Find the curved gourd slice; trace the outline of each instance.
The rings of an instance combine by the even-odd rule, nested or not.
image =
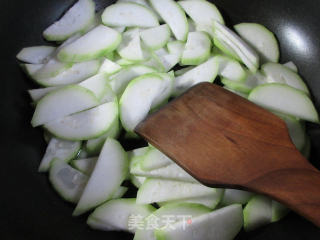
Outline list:
[[[85,31],[94,21],[95,15],[95,4],[93,0],[79,0],[76,4],[69,9],[60,20],[56,22],[45,30],[43,34],[46,39],[50,41],[61,41],[65,40],[70,37],[76,33]]]

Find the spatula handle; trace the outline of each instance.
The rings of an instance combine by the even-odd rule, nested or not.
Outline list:
[[[320,227],[320,172],[311,165],[308,168],[307,164],[305,169],[285,169],[276,171],[260,177],[248,183],[247,185],[251,190],[265,194],[281,202],[307,219],[319,227]]]

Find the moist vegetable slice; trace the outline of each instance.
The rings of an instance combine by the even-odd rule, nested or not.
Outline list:
[[[260,24],[256,23],[241,23],[234,26],[234,28],[239,35],[244,40],[258,52],[263,63],[264,62],[278,62],[280,55],[279,45],[276,38],[274,34],[264,26]]]
[[[75,113],[94,107],[98,105],[98,100],[93,93],[89,90],[83,87],[76,85],[72,85],[56,90],[50,93],[41,99],[38,103],[35,110],[31,123],[33,127],[36,127],[50,122],[55,120],[69,115]]]
[[[296,73],[288,68],[280,64],[274,63],[267,63],[261,66],[262,72],[266,75],[268,83],[269,82],[273,82],[286,84],[292,87],[300,90],[308,94],[309,94],[309,91],[307,86],[300,76]]]
[[[117,3],[109,6],[105,10],[102,15],[102,21],[105,25],[113,27],[122,27],[120,26],[129,27],[139,27],[144,28],[155,27],[159,25],[158,19],[156,14],[152,11],[146,7],[142,5],[130,2],[124,3],[126,2]]]
[[[185,43],[181,41],[177,41],[179,40],[175,41],[168,42],[167,46],[168,50],[169,53],[172,54],[176,55],[180,57],[181,57],[185,47]]]
[[[122,199],[112,200],[102,205],[96,209],[94,211],[88,218],[87,222],[92,228],[104,230],[103,225],[107,226],[107,229],[114,228],[114,230],[120,231],[120,230],[134,233],[137,229],[137,225],[133,224],[134,218],[137,218],[137,216],[142,219],[153,213],[156,209],[152,206],[147,204],[137,204],[135,198],[129,199]],[[95,226],[94,222],[99,222],[101,226]]]
[[[206,61],[210,57],[211,47],[211,40],[207,34],[203,32],[191,32],[188,34],[188,38],[186,43],[185,48],[182,54],[181,63],[183,65],[198,65]]]
[[[47,62],[52,54],[53,54],[56,48],[51,46],[34,46],[32,47],[28,47],[24,48],[17,54],[17,58],[18,60],[32,64],[43,64]]]
[[[178,2],[180,5],[184,10],[196,24],[196,25],[201,26],[202,30],[204,30],[210,34],[211,35],[213,34],[214,22],[215,21],[217,21],[224,25],[224,21],[222,15],[214,4],[207,1],[190,0],[186,1],[187,0],[183,1]]]
[[[162,67],[158,67],[158,68],[160,72],[163,71],[167,72],[171,70],[175,65],[179,63],[181,56],[177,54],[173,54],[169,53],[166,49],[163,48],[156,51],[155,52],[155,57],[161,66]]]
[[[163,228],[155,231],[156,238],[160,239],[191,240],[197,239],[206,240],[213,240],[211,239],[227,240],[235,238],[240,231],[243,225],[243,216],[242,209],[241,205],[232,205],[200,216],[191,218],[191,220],[186,223],[185,221],[181,221],[173,224],[171,228]]]
[[[119,46],[117,50],[118,54],[123,58],[130,61],[137,62],[145,60],[149,57],[146,51],[142,48],[140,36],[140,32],[139,28],[135,28],[127,31],[123,34],[123,40]]]
[[[179,181],[195,183],[198,183],[198,181],[176,164],[173,163],[163,167],[147,171],[143,170],[141,167],[140,161],[139,163],[134,165],[130,170],[130,173],[136,176],[139,176],[153,178],[168,180]]]
[[[78,85],[86,88],[92,91],[99,100],[103,97],[106,91],[106,88],[108,88],[108,75],[105,73],[99,73],[101,74],[94,75],[94,76],[87,79]],[[111,88],[110,91],[112,91]]]
[[[179,95],[191,87],[198,83],[203,82],[213,82],[216,78],[218,74],[219,66],[218,60],[214,58],[210,58],[209,60],[203,63],[180,76],[176,78],[175,83],[175,87],[174,94],[175,96]]]
[[[86,175],[89,176],[90,176],[93,171],[98,158],[96,157],[91,157],[93,158],[77,159],[72,161],[71,164],[74,168]]]
[[[59,139],[52,137],[48,145],[45,153],[44,156],[41,161],[39,168],[39,172],[45,172],[49,170],[51,164],[55,159],[59,159],[61,161],[68,162],[74,158],[75,157],[76,157],[80,150],[81,146],[81,142],[77,141],[70,141]]]
[[[236,61],[226,56],[219,55],[214,57],[218,58],[217,59],[219,63],[219,75],[224,78],[235,81],[240,81],[240,82],[245,80],[247,76],[247,74],[245,70],[238,61]]]
[[[241,60],[248,68],[251,72],[256,72],[259,66],[259,57],[257,53],[246,43],[240,37],[227,27],[225,25],[218,23],[220,22],[215,21],[214,24],[215,29],[214,33],[216,38],[232,49]]]
[[[305,125],[298,119],[297,118],[282,114],[276,113],[276,115],[277,115],[284,120],[286,124],[292,141],[296,147],[299,151],[302,151],[307,141],[307,136],[305,128]]]
[[[127,131],[132,132],[139,122],[145,118],[152,107],[152,103],[165,87],[165,82],[160,76],[150,73],[137,78],[131,81],[126,89],[123,94],[120,101],[120,118],[123,126]]]
[[[88,140],[85,145],[85,149],[91,154],[99,154],[107,138],[112,138],[116,139],[119,135],[121,130],[119,119],[116,119],[112,124],[108,130],[105,134],[98,138]]]
[[[155,10],[169,26],[176,39],[182,41],[186,41],[188,33],[188,23],[187,18],[184,11],[180,6],[179,4],[172,0],[149,0],[149,1],[151,5]]]
[[[150,203],[170,201],[178,200],[195,197],[200,197],[210,195],[215,193],[219,193],[220,189],[210,188],[198,183],[190,183],[178,181],[174,181],[157,179],[147,179],[138,190],[137,199],[137,203]]]
[[[99,69],[99,73],[105,73],[109,75],[115,74],[116,73],[121,70],[122,67],[116,63],[111,60],[107,58],[105,58],[102,63],[100,68]]]
[[[95,5],[94,1],[90,0],[80,0],[70,8],[59,21],[56,22],[45,30],[43,34],[46,40],[53,41],[61,41],[65,40],[70,37],[76,33],[85,31],[90,25],[94,21],[95,15]]]
[[[224,194],[224,190],[222,189],[221,189],[216,192],[205,196],[199,197],[194,197],[172,201],[166,202],[158,202],[156,203],[160,206],[164,206],[168,204],[172,204],[174,203],[179,204],[187,203],[200,204],[208,208],[213,209],[214,209],[219,205]]]
[[[239,93],[244,94],[248,94],[255,88],[260,85],[265,84],[267,83],[264,76],[259,72],[254,73],[247,71],[246,73],[246,77],[244,81],[236,81],[230,80],[226,78],[221,79],[221,82],[228,88]]]
[[[72,67],[73,64],[71,63],[64,63],[54,58],[52,58],[38,70],[31,75],[32,79],[33,79],[38,83],[42,85],[42,81],[49,78],[53,78],[55,77],[66,70]]]
[[[144,229],[140,229],[135,233],[134,240],[156,240],[154,233],[156,229],[164,227],[166,225],[165,221],[170,215],[170,221],[173,225],[173,223],[178,222],[182,220],[186,221],[193,218],[210,212],[210,209],[198,204],[188,203],[172,203],[164,206],[158,209],[150,215],[145,218],[143,222]],[[152,226],[150,223],[155,222],[156,224]]]
[[[263,107],[279,112],[300,118],[309,121],[319,123],[319,118],[318,113],[309,97],[305,93],[301,91],[291,87],[284,84],[276,83],[272,83],[270,84],[266,84],[259,86],[252,91],[249,96],[249,100]]]
[[[54,135],[60,138],[68,140],[86,140],[96,138],[102,135],[107,132],[112,125],[114,121],[118,121],[118,106],[117,102],[108,102],[94,108],[81,112],[58,119],[44,125],[47,130]]]
[[[129,189],[130,188],[126,187],[120,186],[119,188],[114,194],[112,198],[113,199],[119,199],[123,197]]]
[[[243,213],[244,215],[244,229],[247,231],[251,231],[268,224],[271,223],[272,215],[272,200],[264,196],[257,195],[252,198],[248,203],[244,209]]]
[[[121,41],[121,37],[120,33],[113,29],[103,25],[99,25],[72,43],[61,48],[57,56],[60,61],[67,62],[81,62],[95,59],[104,56],[106,53],[111,52],[117,48]]]
[[[290,61],[282,65],[284,66],[297,73],[298,73],[298,68],[296,64],[294,62]]]
[[[161,90],[157,97],[153,100],[152,105],[152,110],[154,110],[162,106],[167,103],[172,93],[174,85],[174,74],[172,70],[171,72],[165,73],[155,73],[155,74],[163,79],[163,82]]]
[[[246,204],[251,199],[254,194],[253,193],[241,190],[231,189],[225,189],[224,195],[222,199],[221,203],[223,206],[227,206],[233,204]]]
[[[47,87],[49,88],[44,88],[34,89],[28,90],[28,92],[32,100],[35,102],[39,101],[40,99],[49,93],[53,91],[58,89],[58,87]]]
[[[140,164],[141,164],[141,169],[145,171],[148,171],[156,169],[163,167],[165,167],[173,163],[171,159],[170,159],[156,148],[153,148],[148,151],[148,152],[144,157]]]
[[[141,160],[139,157],[144,155],[151,149],[148,147],[141,147],[143,148],[138,148],[128,152],[128,153],[130,160],[130,165],[129,169],[131,169],[135,164]],[[129,171],[128,179],[130,179],[133,185],[139,188],[146,179],[145,177],[141,177],[130,174],[130,172]]]
[[[156,70],[150,67],[145,66],[141,65],[134,65],[130,66],[127,66],[122,69],[117,73],[109,77],[109,83],[112,89],[120,98],[128,85],[130,81],[138,77],[149,73],[153,73],[157,71]]]
[[[49,180],[54,188],[64,200],[73,203],[77,203],[79,200],[83,191],[88,180],[88,177],[79,171],[73,168],[62,160],[58,159],[51,164],[51,167],[49,173]]]
[[[73,213],[74,217],[82,214],[110,199],[126,177],[128,170],[128,162],[126,153],[118,141],[111,139],[107,139],[101,152],[95,167],[80,199],[76,208]]]
[[[61,86],[78,83],[96,74],[101,64],[102,63],[98,60],[91,60],[93,61],[88,61],[74,64],[69,68],[63,71],[54,77],[39,79],[37,81],[40,85],[49,87],[54,86]]]
[[[171,31],[168,25],[166,24],[164,24],[153,28],[151,28],[141,31],[140,35],[142,40],[147,47],[152,50],[156,50],[161,48],[165,46],[168,42],[170,38],[171,34]]]
[[[290,211],[287,207],[280,203],[276,201],[272,200],[272,217],[271,222],[276,222],[280,220],[286,216]]]

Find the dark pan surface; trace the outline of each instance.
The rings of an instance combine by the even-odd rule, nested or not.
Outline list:
[[[44,43],[41,34],[44,29],[60,16],[74,1],[70,0],[57,0],[53,1],[35,0],[31,1],[21,0],[0,0],[1,69],[1,115],[0,119],[1,137],[0,153],[1,159],[0,178],[0,239],[5,240],[31,240],[44,239],[48,240],[117,239],[132,239],[131,235],[124,233],[109,233],[90,230],[85,224],[86,217],[75,218],[71,217],[73,206],[66,203],[54,192],[49,183],[46,175],[37,173],[37,168],[45,149],[45,144],[42,138],[42,133],[40,129],[32,129],[29,123],[33,112],[26,92],[28,88],[35,87],[24,75],[18,66],[15,56],[22,47],[35,45]],[[292,60],[298,64],[301,73],[311,89],[319,111],[320,101],[320,35],[319,14],[320,10],[319,1],[311,0],[243,0],[239,1],[229,0],[215,0],[216,5],[221,9],[228,24],[232,24],[245,21],[262,23],[275,32],[281,42],[282,62]],[[294,239],[320,239],[320,230],[292,212],[288,217],[281,221],[249,234],[241,233],[237,239],[273,240]],[[312,159],[315,164],[320,158],[320,131],[317,126],[311,125],[307,127],[312,140]],[[111,3],[113,1],[99,0],[97,5],[101,7]],[[125,142],[127,148],[133,147],[131,143]]]

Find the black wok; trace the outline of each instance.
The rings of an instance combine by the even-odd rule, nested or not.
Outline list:
[[[0,87],[1,91],[0,98],[1,111],[0,124],[1,143],[0,148],[0,239],[4,240],[27,239],[65,240],[100,239],[132,239],[131,235],[123,233],[92,231],[85,223],[86,217],[75,218],[71,217],[73,206],[66,203],[54,192],[49,183],[46,175],[37,173],[37,168],[45,149],[45,145],[41,129],[32,129],[29,123],[32,115],[32,108],[26,90],[35,86],[27,79],[18,66],[15,56],[22,47],[45,43],[41,36],[42,31],[62,14],[74,1],[70,0],[56,0],[52,1],[38,0],[0,0],[0,31],[1,40],[0,48],[1,74]],[[318,109],[320,111],[320,26],[319,21],[320,1],[316,0],[213,0],[221,10],[228,24],[233,24],[244,21],[262,23],[275,32],[281,44],[281,62],[292,60],[297,64],[312,93]],[[320,239],[320,230],[296,214],[292,213],[279,222],[250,233],[240,233],[237,239],[281,240],[286,239]],[[320,158],[320,127],[308,124],[308,132],[312,139],[312,161],[316,166]],[[96,5],[100,8],[113,2],[112,1],[98,0]],[[139,143],[124,141],[124,145],[128,149]]]

